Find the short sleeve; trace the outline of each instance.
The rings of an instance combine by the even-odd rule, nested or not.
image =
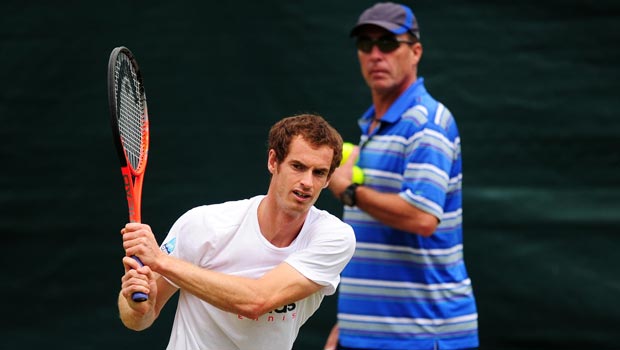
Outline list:
[[[330,295],[334,294],[340,281],[340,274],[353,255],[355,248],[355,236],[352,228],[335,217],[330,217],[312,228],[315,232],[311,236],[309,243],[306,247],[290,255],[285,261],[286,262],[310,280],[325,287],[323,291],[324,295]]]

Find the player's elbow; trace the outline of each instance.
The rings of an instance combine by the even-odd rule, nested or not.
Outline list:
[[[270,311],[266,298],[263,298],[257,295],[251,302],[243,305],[238,306],[238,310],[237,311],[240,315],[250,319],[256,319],[266,313]]]
[[[262,308],[243,308],[238,311],[240,315],[250,319],[257,319],[262,315],[265,313]]]
[[[128,329],[135,331],[141,331],[147,328],[149,327],[147,327],[142,325],[134,324],[127,322],[123,321],[124,326]]]
[[[144,320],[136,318],[124,317],[121,314],[121,320],[124,326],[129,329],[135,331],[142,331],[148,328],[152,325],[153,322],[148,320]]]
[[[119,317],[124,326],[129,329],[135,331],[140,331],[144,330],[148,328],[154,323],[158,316],[160,312],[152,308],[144,312],[139,312],[129,307],[125,298],[122,294],[119,293],[118,305],[119,311]]]

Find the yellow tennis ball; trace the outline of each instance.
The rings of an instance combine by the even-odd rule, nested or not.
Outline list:
[[[353,150],[355,146],[352,143],[346,142],[344,144],[343,142],[342,153],[342,161],[341,159],[340,165],[344,164],[347,160]]]
[[[354,166],[352,170],[353,170],[352,178],[352,182],[359,184],[363,184],[364,182],[364,175],[363,171],[360,167],[356,166]]]

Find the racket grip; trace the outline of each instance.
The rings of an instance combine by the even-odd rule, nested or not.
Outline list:
[[[143,302],[147,300],[148,300],[148,295],[144,293],[140,292],[134,292],[132,296],[132,300],[135,302]],[[134,256],[131,257],[141,265],[139,266],[144,266],[144,265],[138,257],[134,255]]]

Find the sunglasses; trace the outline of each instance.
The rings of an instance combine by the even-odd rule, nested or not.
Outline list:
[[[405,40],[399,40],[394,37],[383,37],[374,40],[366,37],[361,37],[357,39],[356,44],[357,49],[365,53],[370,53],[372,50],[375,44],[382,53],[388,53],[396,50],[400,45],[404,43],[409,45],[414,44],[414,42]]]

